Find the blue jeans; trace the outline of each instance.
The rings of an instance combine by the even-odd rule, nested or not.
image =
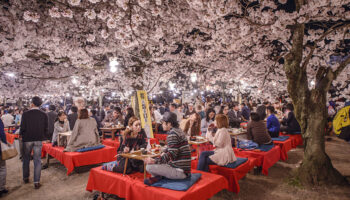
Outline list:
[[[30,163],[31,153],[33,150],[34,172],[34,183],[38,183],[40,182],[41,170],[41,157],[42,145],[42,141],[33,141],[31,142],[23,142],[23,178],[24,180],[29,178],[30,174],[30,170],[29,165]]]
[[[215,163],[208,157],[214,154],[214,151],[203,151],[200,155],[198,163],[197,170],[199,170],[207,172],[209,171],[209,165],[216,165],[216,163]]]

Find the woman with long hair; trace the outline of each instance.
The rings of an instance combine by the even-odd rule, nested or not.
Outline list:
[[[215,113],[214,109],[210,108],[209,108],[206,113],[206,117],[205,118],[201,120],[201,130],[202,136],[206,136],[207,130],[210,124],[214,123],[215,119]]]
[[[143,148],[146,149],[148,143],[147,142],[147,136],[145,132],[141,127],[141,121],[136,117],[134,116],[129,119],[128,128],[126,129],[122,138],[121,144],[118,150],[118,154],[127,153],[134,151],[137,151]],[[134,171],[143,172],[144,170],[144,166],[143,161],[138,160],[134,159],[129,159],[126,171],[128,174]],[[113,171],[120,173],[123,173],[125,165],[125,160],[122,156],[118,156],[117,159],[118,165]]]
[[[188,135],[189,136],[199,136],[200,134],[201,118],[199,114],[197,113],[192,113],[189,118],[186,120],[184,124],[185,124],[183,129],[184,133]]]
[[[100,139],[98,131],[97,124],[95,119],[89,117],[89,114],[87,109],[80,109],[79,112],[78,120],[77,120],[66,148],[65,147],[65,151],[69,151],[72,152],[82,148],[92,147],[100,145]]]
[[[62,111],[59,111],[57,115],[57,117],[54,124],[54,130],[52,138],[52,142],[51,140],[53,146],[57,146],[57,138],[59,133],[67,132],[71,130],[70,129],[69,122],[68,122],[66,114]]]
[[[224,166],[237,160],[235,156],[234,152],[232,148],[231,138],[227,130],[229,127],[229,122],[228,117],[222,114],[219,114],[215,116],[216,125],[218,129],[215,133],[213,132],[208,132],[207,135],[208,140],[217,148],[213,151],[203,151],[200,156],[198,163],[197,170],[209,172],[209,165],[215,165]]]
[[[126,110],[126,114],[124,122],[124,127],[127,127],[129,123],[128,122],[131,117],[135,116],[134,113],[133,108],[132,107],[128,107]]]

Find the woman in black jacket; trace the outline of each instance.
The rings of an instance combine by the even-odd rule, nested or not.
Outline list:
[[[285,113],[286,115],[286,116],[283,120],[282,124],[283,124],[280,129],[281,132],[286,132],[289,134],[299,134],[301,133],[301,129],[299,124],[295,117],[294,113],[293,112],[294,108],[292,104],[287,104]]]

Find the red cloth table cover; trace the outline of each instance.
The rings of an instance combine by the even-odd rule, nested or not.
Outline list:
[[[281,132],[280,131],[280,135],[287,136],[289,136],[289,139],[293,140],[292,141],[292,148],[296,148],[298,146],[303,145],[303,140],[301,134],[289,135],[291,134],[284,134]]]
[[[292,139],[288,138],[290,139],[288,139],[284,141],[273,141],[275,145],[276,145],[280,146],[281,152],[281,160],[283,160],[284,161],[288,159],[288,154],[286,153],[292,149]]]
[[[149,140],[150,144],[158,144],[159,145],[160,144],[158,139],[156,138],[150,138]]]
[[[230,168],[223,167],[216,165],[211,165],[209,166],[210,170],[210,173],[216,174],[224,176],[227,180],[229,185],[228,186],[228,190],[232,192],[239,193],[240,189],[240,187],[238,181],[244,177],[248,172],[254,168],[256,162],[256,158],[250,157],[246,162],[235,168],[234,169]],[[196,169],[198,164],[198,160],[193,160],[192,159],[191,164],[192,169]]]
[[[234,148],[235,155],[238,157],[246,157],[250,158],[251,157],[256,158],[255,165],[256,166],[261,166],[262,168],[262,172],[264,175],[268,175],[268,169],[280,160],[280,147],[278,146],[274,146],[271,150],[267,152],[261,151],[246,150],[240,151],[240,149],[238,149]]]
[[[114,147],[118,149],[120,145],[120,142],[117,140],[107,139],[103,139],[102,142],[103,145]]]
[[[17,139],[18,137],[19,136],[15,134],[11,134],[6,132],[5,135],[6,133],[6,139],[8,143],[13,144],[16,137]]]
[[[155,139],[166,141],[167,137],[167,134],[154,134],[154,138],[157,138]]]
[[[63,152],[64,148],[62,147],[52,147],[52,144],[48,143],[44,143],[43,146],[42,151],[49,154],[50,155],[61,162],[67,169],[67,175],[68,175],[73,171],[75,167],[90,165],[102,163],[115,161],[116,159],[117,152],[117,148],[108,146],[105,146],[104,148],[96,150],[81,153],[79,152]]]
[[[90,170],[89,178],[86,190],[91,191],[95,190],[106,193],[116,195],[127,200],[136,200],[140,199],[145,200],[195,200],[208,199],[220,191],[229,187],[226,179],[219,175],[207,173],[195,170],[192,170],[192,173],[201,173],[202,175],[200,179],[190,188],[186,191],[176,191],[163,188],[154,187],[148,186],[143,183],[143,173],[136,173],[124,176],[121,174],[102,170],[101,167],[97,167]]]

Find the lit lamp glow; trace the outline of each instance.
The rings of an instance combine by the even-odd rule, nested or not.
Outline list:
[[[197,81],[197,77],[196,73],[191,73],[191,77],[190,75],[191,79],[191,80],[193,83]]]
[[[169,83],[169,89],[171,90],[175,90],[175,85],[177,84],[170,82]]]
[[[110,72],[115,73],[117,70],[117,65],[119,65],[118,61],[116,60],[112,60],[112,62],[111,60],[109,64],[110,68]]]
[[[78,82],[76,78],[73,78],[72,81],[73,84],[77,84]]]
[[[15,74],[10,72],[11,73],[6,73],[6,75],[12,78],[15,77]]]

